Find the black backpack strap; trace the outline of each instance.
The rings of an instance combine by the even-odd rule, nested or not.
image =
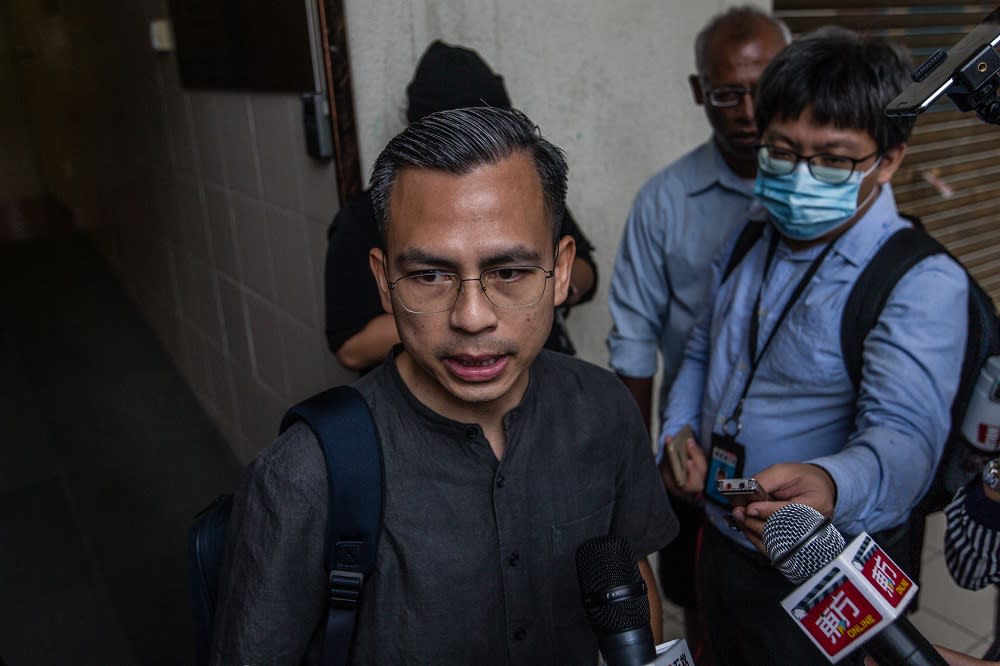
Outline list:
[[[919,217],[902,211],[898,211],[899,216],[904,219],[908,221],[914,228],[921,231],[926,232],[926,228],[922,221]]]
[[[195,635],[196,665],[207,666],[210,659],[210,650],[212,642],[214,613],[217,605],[220,575],[225,554],[227,530],[233,502],[233,494],[226,494],[218,497],[209,505],[197,514],[188,532],[188,556],[190,575],[190,586]]]
[[[923,230],[919,228],[903,228],[896,232],[876,253],[857,279],[847,299],[841,322],[841,347],[846,369],[856,389],[860,387],[862,376],[862,358],[864,341],[876,324],[889,297],[900,279],[915,265],[929,256],[946,252],[943,246]]]
[[[350,386],[337,386],[293,406],[285,415],[281,424],[282,432],[300,419],[312,429],[323,450],[328,477],[329,495],[328,518],[325,558],[328,571],[329,606],[324,641],[322,663],[329,665],[347,665],[352,642],[364,579],[373,570],[382,522],[382,505],[383,487],[381,450],[374,421],[364,398]]]
[[[720,283],[724,283],[735,269],[749,252],[763,234],[766,222],[749,221],[744,227],[737,239],[729,258]]]

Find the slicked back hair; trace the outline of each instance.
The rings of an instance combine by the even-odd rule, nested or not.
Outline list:
[[[761,78],[755,100],[755,118],[757,127],[764,131],[772,121],[797,120],[807,109],[817,124],[864,131],[870,134],[881,153],[906,142],[913,127],[913,119],[889,118],[884,113],[884,108],[910,81],[911,64],[907,52],[898,44],[880,37],[863,36],[840,27],[828,26],[807,35],[787,47],[771,61]]]
[[[786,45],[791,42],[792,37],[788,26],[781,20],[753,5],[745,5],[732,7],[715,15],[698,33],[695,40],[695,57],[697,74],[703,78],[708,76],[708,70],[712,66],[710,50],[714,38],[718,32],[725,31],[726,45],[735,48],[753,40],[759,36],[768,24],[778,31]]]
[[[490,107],[476,107],[436,112],[412,123],[388,143],[373,165],[370,180],[371,193],[382,244],[385,248],[389,222],[389,206],[393,187],[402,169],[409,168],[441,170],[456,175],[466,175],[481,166],[495,165],[519,152],[531,156],[542,187],[546,217],[552,228],[553,243],[558,243],[565,210],[568,168],[562,151],[542,137],[537,127],[519,110]]]

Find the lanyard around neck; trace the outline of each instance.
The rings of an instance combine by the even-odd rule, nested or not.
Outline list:
[[[757,370],[771,343],[787,316],[799,299],[831,250],[839,237],[832,239],[812,262],[785,305],[758,354],[758,339],[760,327],[760,315],[762,295],[779,240],[779,233],[772,231],[765,266],[751,316],[749,327],[749,351],[751,364],[750,371],[739,400],[733,413],[724,424],[725,433],[736,436],[742,428],[741,417],[744,403]]]

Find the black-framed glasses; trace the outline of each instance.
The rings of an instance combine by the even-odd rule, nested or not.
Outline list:
[[[724,108],[737,106],[745,95],[755,96],[756,88],[752,87],[726,86],[717,88],[705,90],[705,96],[708,101],[713,107]]]
[[[523,308],[533,306],[540,301],[545,291],[547,280],[554,276],[554,271],[535,266],[512,266],[489,269],[474,278],[463,278],[455,273],[434,270],[422,271],[407,275],[389,283],[389,287],[396,295],[404,309],[413,314],[428,314],[446,311],[454,307],[460,295],[465,282],[478,281],[486,297],[494,306],[502,308]]]
[[[839,185],[845,183],[849,180],[859,164],[879,154],[878,150],[860,158],[853,158],[839,155],[823,154],[803,155],[791,150],[767,144],[756,144],[758,165],[761,170],[769,175],[782,176],[792,173],[800,161],[806,161],[810,174],[817,180],[826,184]]]

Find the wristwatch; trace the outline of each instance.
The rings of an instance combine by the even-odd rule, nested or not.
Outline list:
[[[1000,457],[990,460],[984,467],[982,473],[982,479],[984,484],[989,488],[995,491],[1000,491]]]

